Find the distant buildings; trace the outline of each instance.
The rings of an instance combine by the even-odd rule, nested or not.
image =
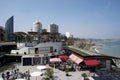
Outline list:
[[[14,16],[11,17],[6,21],[5,26],[5,39],[8,40],[13,40],[14,36],[13,37],[14,27]]]
[[[35,21],[34,23],[33,21],[33,32],[36,32],[41,33],[42,31],[42,25],[39,21]]]
[[[24,42],[34,43],[36,44],[42,42],[57,42],[64,41],[64,37],[65,38],[60,32],[59,34],[59,26],[56,24],[50,24],[49,29],[49,33],[46,28],[45,30],[42,25],[42,23],[37,20],[38,21],[33,22],[33,25],[32,30],[26,33],[27,32],[14,32],[14,16],[11,16],[6,22],[5,24],[5,28],[2,28],[1,26],[0,37],[0,41],[9,41]]]
[[[33,24],[33,30],[29,32],[28,31],[28,35],[31,41],[44,42],[52,42],[61,41],[61,40],[60,37],[61,39],[60,34],[58,29],[58,25],[56,24],[50,24],[50,32],[47,32],[47,29],[42,29],[42,23],[38,22],[40,21],[35,21]]]
[[[47,32],[47,29],[42,29],[42,32]]]
[[[50,24],[50,32],[53,33],[59,33],[59,28],[57,24]]]

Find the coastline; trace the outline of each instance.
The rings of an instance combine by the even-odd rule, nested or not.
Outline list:
[[[98,54],[105,55],[107,56],[108,55],[99,51],[99,49],[103,48],[103,46],[99,45],[93,45],[95,46],[90,46],[90,49],[88,49],[92,52],[94,52]],[[115,64],[116,62],[117,67],[119,67],[120,69],[120,61],[118,59],[117,61],[113,60],[114,62]],[[114,56],[112,57],[117,57],[120,58],[118,56]],[[113,55],[109,55],[108,56],[112,56]]]
[[[97,53],[102,53],[97,49],[102,47],[95,45],[94,46],[90,46],[89,51],[91,51]]]
[[[96,53],[100,53],[100,50],[99,52],[97,48],[94,48],[94,49]]]
[[[113,41],[106,40],[108,41],[105,41],[93,42],[95,44],[96,48],[100,53],[110,56],[119,57],[120,59],[120,53],[119,55],[120,51],[120,41],[111,40]]]
[[[103,47],[102,45],[97,45],[95,44],[94,46],[90,46],[89,51],[93,52],[97,54],[107,56],[111,56],[100,51],[100,49],[104,48]]]

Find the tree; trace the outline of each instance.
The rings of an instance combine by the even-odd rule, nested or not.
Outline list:
[[[69,74],[68,75],[69,69],[67,68],[65,69],[66,75],[67,77]]]
[[[84,73],[80,75],[84,78],[84,80],[85,80],[85,78],[88,76],[86,75],[88,74]]]
[[[67,45],[73,45],[74,43],[74,38],[71,37],[67,39]]]
[[[54,73],[52,68],[47,68],[45,74],[44,73],[45,77],[44,76],[43,80],[51,80],[49,79],[53,77],[53,73]]]

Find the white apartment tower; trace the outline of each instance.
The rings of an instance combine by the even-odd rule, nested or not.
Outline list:
[[[58,25],[54,24],[50,24],[50,32],[53,33],[59,33],[59,29]]]
[[[33,23],[33,32],[37,32],[41,33],[42,31],[42,25],[38,20],[34,22]]]

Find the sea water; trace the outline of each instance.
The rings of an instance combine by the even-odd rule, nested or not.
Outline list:
[[[98,45],[102,47],[98,48],[98,49],[100,52],[109,56],[120,57],[120,40],[104,40],[102,41],[98,41],[94,44],[96,44]]]

